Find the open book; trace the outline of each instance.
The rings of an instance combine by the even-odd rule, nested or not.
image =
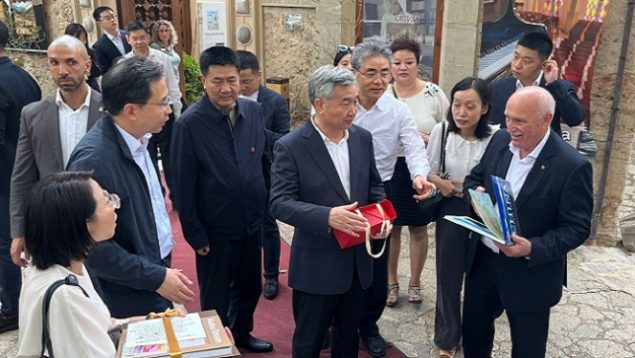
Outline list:
[[[117,358],[160,357],[171,357],[175,350],[182,353],[178,356],[185,358],[228,357],[238,356],[239,354],[226,332],[218,315],[214,310],[188,314],[184,317],[169,317],[171,332],[176,340],[176,347],[171,347],[170,338],[163,319],[152,319],[130,323],[125,327],[119,343]]]
[[[479,215],[483,222],[479,222],[467,216],[457,216],[447,215],[443,218],[448,220],[501,244],[508,245],[512,244],[511,235],[520,235],[520,229],[518,223],[511,184],[507,181],[497,176],[491,176],[496,204],[492,203],[489,194],[470,189],[469,192],[472,204],[477,214]]]

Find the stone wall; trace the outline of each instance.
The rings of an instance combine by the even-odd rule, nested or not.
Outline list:
[[[635,31],[631,31],[623,81],[623,86],[618,109],[615,135],[611,143],[612,147],[608,170],[608,179],[605,189],[604,204],[602,209],[596,238],[601,245],[615,245],[621,238],[618,219],[618,209],[622,201],[627,176],[631,161],[631,154],[635,132],[635,122],[632,117],[635,109]],[[594,163],[594,183],[596,194],[601,184],[600,181],[602,164],[607,158],[607,154],[604,149],[607,141],[608,129],[617,74],[617,69],[624,32],[624,25],[628,0],[616,0],[611,2],[608,14],[608,19],[604,29],[595,67],[591,100],[591,129],[595,135],[599,151]]]

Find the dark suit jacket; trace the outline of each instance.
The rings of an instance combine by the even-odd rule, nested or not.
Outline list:
[[[577,95],[575,86],[566,80],[558,79],[546,87],[544,77],[541,80],[540,87],[544,88],[551,93],[555,100],[556,104],[556,108],[551,125],[553,130],[560,135],[561,133],[561,120],[570,126],[576,126],[584,121],[584,111]],[[490,117],[490,121],[495,124],[500,124],[502,128],[506,128],[506,123],[504,111],[508,99],[516,90],[516,79],[512,76],[490,83],[491,96],[492,94]]]
[[[108,37],[106,34],[103,34],[97,42],[92,47],[95,60],[102,74],[105,74],[115,62],[116,59],[123,56],[117,48]],[[131,46],[128,44],[125,31],[119,29],[119,34],[122,40],[126,54],[131,51]]]
[[[9,57],[0,57],[0,169],[0,194],[9,193],[11,173],[14,165],[20,125],[20,114],[24,106],[32,102],[40,100],[41,96],[40,88],[33,78],[26,71],[12,63]]]
[[[372,282],[373,260],[368,254],[364,245],[341,250],[328,224],[328,219],[331,208],[356,202],[361,206],[377,202],[385,198],[385,194],[381,180],[376,168],[371,134],[363,128],[354,125],[349,131],[348,145],[349,149],[351,198],[348,197],[340,181],[338,174],[321,137],[311,122],[307,120],[304,125],[274,143],[274,160],[271,173],[270,209],[272,216],[295,227],[291,251],[289,274],[289,285],[294,289],[314,294],[328,295],[345,293],[350,287],[356,269],[362,289],[368,288]]]
[[[58,107],[55,101],[56,96],[52,95],[40,101],[26,106],[22,112],[19,137],[16,155],[16,160],[11,179],[11,193],[10,204],[12,237],[24,237],[24,208],[28,194],[37,181],[51,174],[64,170],[61,145]],[[87,132],[92,127],[100,116],[101,94],[92,89],[87,124]]]
[[[228,117],[215,107],[206,95],[194,104],[174,123],[172,139],[171,159],[175,192],[182,228],[186,239],[195,251],[217,240],[240,240],[257,232],[260,228],[263,213],[266,206],[266,191],[264,169],[269,158],[266,154],[266,140],[260,106],[255,101],[239,98],[237,102],[237,117],[233,131]]]
[[[290,115],[288,105],[285,99],[279,94],[261,85],[259,88],[257,102],[261,104],[264,120],[264,126],[267,133],[268,139],[271,145],[281,137],[290,131]]]
[[[548,139],[526,179],[516,201],[520,234],[531,241],[532,249],[529,260],[522,258],[509,258],[500,253],[498,274],[494,279],[498,286],[503,307],[509,311],[526,312],[541,310],[555,305],[561,298],[563,281],[565,277],[566,254],[580,245],[589,237],[593,203],[592,184],[592,167],[589,161],[582,156],[572,147],[563,141],[555,132],[551,131]],[[480,162],[465,179],[464,187],[473,189],[482,185],[494,200],[490,176],[495,175],[505,178],[513,155],[509,148],[510,136],[507,131],[498,131],[493,137]],[[468,256],[468,276],[474,260],[476,245],[482,245],[479,239],[473,238]]]
[[[118,218],[114,237],[98,244],[92,249],[86,263],[93,279],[97,278],[105,301],[113,317],[121,318],[163,311],[170,306],[170,302],[155,292],[162,284],[166,274],[166,267],[162,264],[156,226],[149,192],[144,174],[135,162],[125,141],[117,129],[110,114],[105,113],[79,143],[71,156],[67,169],[93,171],[95,179],[106,190],[121,197],[121,208],[117,210]]]

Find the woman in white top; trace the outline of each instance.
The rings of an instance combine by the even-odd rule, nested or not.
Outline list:
[[[178,42],[178,36],[171,22],[164,20],[159,20],[155,22],[152,31],[152,40],[151,47],[162,52],[168,56],[174,72],[177,83],[180,77],[179,66],[181,59],[175,48]]]
[[[32,258],[31,265],[25,270],[19,305],[19,346],[18,357],[39,357],[42,352],[42,331],[43,327],[42,306],[44,294],[52,283],[73,274],[88,296],[78,287],[64,284],[56,290],[52,296],[48,315],[53,352],[56,357],[115,357],[115,347],[107,331],[117,323],[112,320],[108,309],[93,287],[90,277],[84,265],[84,261],[89,251],[94,244],[111,238],[114,234],[117,216],[115,210],[121,204],[118,197],[105,191],[86,173],[63,172],[46,178],[39,182],[32,192],[27,203],[25,245]]]
[[[408,288],[408,301],[412,303],[421,303],[423,299],[421,291],[420,280],[427,254],[428,246],[427,222],[422,219],[416,201],[413,197],[415,193],[404,156],[403,148],[399,148],[399,155],[391,181],[387,188],[391,193],[398,216],[395,222],[390,242],[388,278],[388,296],[385,304],[390,307],[397,305],[399,287],[397,276],[397,269],[401,243],[401,226],[408,226],[410,234],[410,278]],[[417,78],[420,53],[420,45],[412,39],[402,37],[392,42],[390,46],[393,53],[392,68],[392,75],[395,81],[386,91],[407,104],[415,119],[416,126],[423,140],[427,144],[429,134],[435,124],[442,121],[447,114],[449,103],[443,92],[436,84]]]
[[[427,150],[431,165],[431,173],[428,178],[444,196],[440,217],[447,215],[470,215],[469,198],[463,198],[463,180],[479,162],[496,128],[491,127],[488,123],[488,116],[490,108],[490,91],[485,81],[477,78],[467,77],[456,84],[451,93],[451,106],[446,125],[445,164],[446,180],[440,176],[443,165],[439,160],[442,148],[443,124],[439,123],[432,130]],[[461,314],[460,297],[465,268],[465,262],[469,231],[446,220],[438,220],[436,226],[436,259],[437,291],[434,342],[440,348],[440,358],[452,358],[461,341]]]

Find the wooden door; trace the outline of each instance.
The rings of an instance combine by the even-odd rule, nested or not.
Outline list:
[[[124,29],[130,21],[142,21],[147,28],[151,29],[152,23],[157,20],[162,19],[170,21],[173,25],[178,35],[179,41],[177,48],[177,52],[182,53],[191,53],[192,44],[191,27],[190,10],[189,5],[190,1],[186,0],[117,0],[120,24]]]

